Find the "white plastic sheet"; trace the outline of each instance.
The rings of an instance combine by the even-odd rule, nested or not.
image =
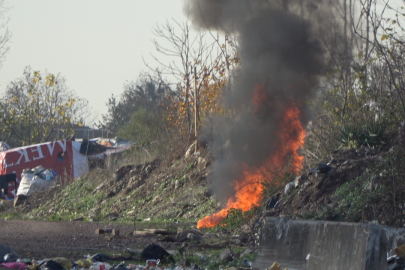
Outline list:
[[[23,171],[21,175],[21,181],[17,191],[17,196],[19,195],[23,195],[27,196],[38,191],[44,191],[49,189],[56,184],[56,179],[54,180],[47,180],[43,179],[31,171]]]

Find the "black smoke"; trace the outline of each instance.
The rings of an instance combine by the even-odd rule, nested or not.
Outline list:
[[[241,64],[232,76],[232,83],[222,101],[228,114],[222,117],[211,118],[204,124],[202,139],[209,139],[209,146],[216,160],[211,167],[213,171],[209,178],[211,188],[221,200],[226,199],[234,193],[231,183],[239,179],[243,168],[242,164],[258,167],[276,150],[280,143],[277,137],[277,133],[283,113],[287,107],[296,104],[302,113],[303,127],[308,119],[306,103],[316,91],[319,79],[326,69],[327,54],[323,44],[324,35],[331,15],[329,4],[322,1],[292,0],[269,0],[190,0],[185,7],[194,26],[201,29],[217,30],[229,34],[236,35],[238,40],[238,52]],[[255,110],[253,103],[254,88],[262,85],[267,97],[261,105],[260,110]]]

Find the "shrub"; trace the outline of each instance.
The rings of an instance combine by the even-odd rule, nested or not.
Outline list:
[[[337,139],[341,142],[343,146],[350,149],[359,147],[364,145],[369,146],[373,146],[380,145],[384,143],[383,139],[384,133],[386,129],[386,122],[377,122],[372,120],[370,121],[365,121],[363,124],[358,122],[356,123],[345,122],[339,130],[340,131],[339,135],[341,135]]]

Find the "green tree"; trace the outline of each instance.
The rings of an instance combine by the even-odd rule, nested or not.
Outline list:
[[[145,145],[149,144],[154,141],[160,140],[164,140],[166,136],[166,119],[163,111],[148,111],[144,108],[140,108],[132,114],[130,122],[120,129],[117,136],[129,139],[141,145]]]
[[[65,79],[61,76],[45,72],[43,74],[38,71],[34,71],[28,66],[24,71],[23,77],[12,81],[7,87],[5,95],[0,100],[0,121],[2,124],[0,127],[0,140],[6,141],[13,146],[27,145],[62,138],[72,134],[74,124],[82,124],[84,119],[88,113],[87,101],[79,97],[71,90],[66,86]]]
[[[147,74],[141,74],[136,82],[129,82],[124,85],[124,91],[119,97],[112,95],[107,102],[108,111],[107,115],[103,115],[103,121],[99,123],[99,127],[108,130],[109,133],[115,134],[126,125],[133,121],[132,116],[134,113],[141,109],[145,110],[145,112],[156,113],[166,109],[165,108],[169,102],[167,97],[172,95],[173,92],[168,85],[161,80],[156,80]]]

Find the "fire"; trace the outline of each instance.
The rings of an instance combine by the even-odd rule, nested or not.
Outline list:
[[[222,222],[227,217],[229,209],[239,209],[243,211],[249,210],[256,206],[259,206],[265,183],[269,183],[273,181],[273,172],[280,169],[290,160],[290,170],[298,174],[302,168],[303,158],[297,152],[304,144],[305,132],[300,121],[300,111],[294,104],[290,104],[283,112],[278,134],[279,146],[278,150],[266,160],[266,162],[260,168],[254,168],[244,165],[244,170],[241,176],[234,184],[235,193],[234,197],[229,198],[225,207],[218,212],[199,220],[197,224],[197,228],[210,228],[215,226]],[[258,106],[253,109],[254,113],[260,108],[267,96],[262,87],[256,87],[254,97],[252,103]]]

